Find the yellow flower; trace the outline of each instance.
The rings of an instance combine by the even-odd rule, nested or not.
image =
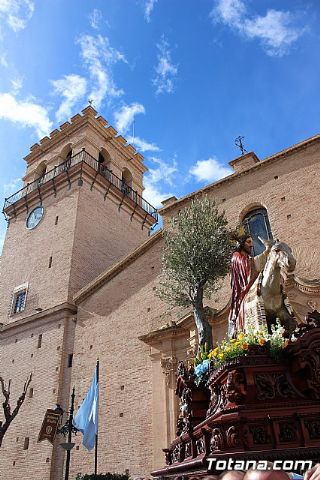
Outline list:
[[[235,343],[238,341],[236,339],[232,339],[231,338],[230,343]]]
[[[231,351],[231,347],[227,347],[225,350],[225,352],[230,352]]]
[[[219,349],[217,346],[213,351],[213,356],[217,356],[219,351]]]
[[[265,339],[261,338],[260,338],[258,343],[260,344],[258,345],[264,345],[266,343]]]
[[[240,342],[238,341],[236,341],[235,346],[240,346]]]
[[[245,344],[244,342],[242,346],[243,350],[248,350],[249,346],[249,344],[245,342]]]
[[[241,341],[244,339],[244,334],[242,333],[240,333],[237,338],[240,342]]]
[[[223,359],[224,358],[224,354],[222,353],[221,353],[218,355],[219,359]]]

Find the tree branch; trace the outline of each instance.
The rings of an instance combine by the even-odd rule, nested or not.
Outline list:
[[[8,387],[8,389],[6,389],[4,381],[4,380],[1,375],[0,377],[0,381],[1,385],[2,393],[5,399],[5,400],[2,405],[6,422],[9,421],[11,414],[11,409],[9,401],[10,399],[10,384],[11,380],[9,380]]]
[[[4,401],[2,404],[5,420],[4,422],[0,423],[0,446],[1,448],[3,438],[12,421],[17,415],[26,397],[27,391],[32,379],[32,372],[24,384],[23,391],[19,398],[18,398],[16,406],[12,412],[11,411],[10,401],[11,387],[11,380],[9,380],[7,389],[4,380],[2,376],[0,376],[1,391],[4,397]]]

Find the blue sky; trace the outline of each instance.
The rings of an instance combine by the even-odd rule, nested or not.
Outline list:
[[[0,202],[20,188],[19,179],[25,172],[24,158],[32,144],[86,106],[90,98],[95,108],[145,156],[145,162],[150,170],[145,179],[145,198],[158,207],[161,200],[173,194],[179,197],[229,174],[228,162],[240,154],[233,141],[239,135],[245,136],[245,149],[254,151],[260,159],[319,132],[320,105],[319,101],[320,51],[320,3],[315,0],[36,0],[0,0]],[[7,226],[1,217],[0,226],[0,246]]]

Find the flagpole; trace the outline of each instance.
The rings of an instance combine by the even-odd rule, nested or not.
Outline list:
[[[98,431],[97,431],[95,439],[95,471],[94,469],[95,477],[97,474],[98,454]],[[97,360],[96,369],[96,375],[98,387],[99,389],[99,360]],[[99,405],[98,407],[98,412],[99,410]]]

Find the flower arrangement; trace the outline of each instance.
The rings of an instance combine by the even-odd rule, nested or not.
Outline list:
[[[221,366],[231,360],[246,355],[250,354],[252,350],[263,349],[271,358],[278,358],[283,350],[288,344],[290,340],[283,338],[284,329],[278,320],[277,323],[271,327],[272,332],[268,333],[267,327],[263,328],[258,331],[249,325],[247,333],[239,333],[236,339],[225,339],[212,350],[208,352],[206,346],[201,348],[195,360],[195,366],[194,370],[195,378],[195,382],[198,386],[199,383],[208,379],[209,370],[215,369]]]

